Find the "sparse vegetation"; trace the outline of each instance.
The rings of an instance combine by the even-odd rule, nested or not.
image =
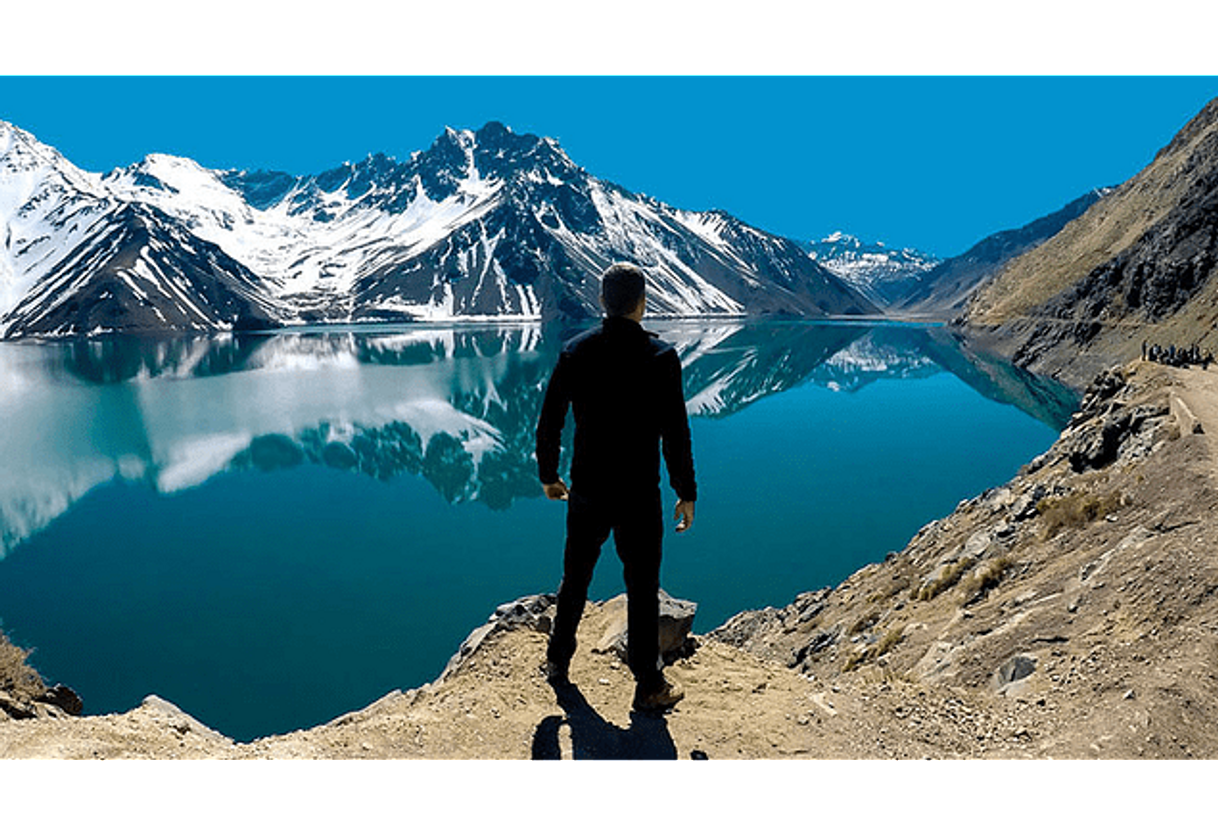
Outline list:
[[[862,632],[877,622],[880,616],[880,612],[876,609],[872,609],[862,616],[851,625],[847,632],[848,635],[854,635]]]
[[[1054,537],[1064,528],[1082,528],[1091,522],[1108,514],[1123,506],[1124,500],[1118,491],[1102,495],[1089,492],[1077,491],[1064,496],[1044,498],[1035,505],[1043,521],[1042,538],[1046,541]]]
[[[902,641],[904,634],[904,626],[889,628],[879,640],[853,655],[846,661],[842,668],[843,673],[851,671],[865,662],[876,659],[884,655]]]
[[[878,657],[886,653],[893,648],[904,638],[904,627],[895,627],[888,630],[876,645],[875,657]]]
[[[903,574],[899,574],[890,578],[888,582],[868,597],[867,601],[874,604],[883,603],[899,594],[909,588],[911,581],[909,576]]]
[[[1007,554],[988,561],[961,583],[961,598],[964,604],[974,601],[999,584],[1006,573],[1015,563],[1015,559]]]
[[[46,688],[38,673],[26,663],[29,652],[13,645],[1,631],[0,633],[0,689],[14,695],[19,700],[29,700],[42,694]]]
[[[911,593],[911,599],[923,601],[928,601],[934,598],[957,583],[965,572],[972,568],[975,563],[975,559],[966,557],[946,567],[936,579]]]

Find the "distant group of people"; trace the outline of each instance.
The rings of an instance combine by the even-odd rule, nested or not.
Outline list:
[[[1149,344],[1143,340],[1142,345],[1142,359],[1178,367],[1187,367],[1191,365],[1201,365],[1204,370],[1208,370],[1208,365],[1216,360],[1211,350],[1202,355],[1199,345],[1194,344],[1187,348],[1177,346],[1173,344],[1164,347],[1157,344]]]

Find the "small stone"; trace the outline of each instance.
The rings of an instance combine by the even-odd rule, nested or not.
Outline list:
[[[1123,694],[1123,699],[1130,700],[1134,699],[1135,695],[1134,690],[1130,689]]]
[[[603,685],[610,685],[610,681],[608,679],[604,678],[600,678],[599,680],[598,678],[598,684]]]

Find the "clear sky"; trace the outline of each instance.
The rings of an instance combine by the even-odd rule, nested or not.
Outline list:
[[[592,76],[521,77],[7,77],[0,77],[0,117],[34,133],[86,170],[103,171],[137,161],[150,151],[189,156],[209,167],[283,170],[311,174],[378,151],[402,158],[431,144],[446,125],[474,129],[495,118],[517,131],[552,136],[591,174],[687,209],[721,208],[761,228],[803,241],[838,229],[895,246],[910,246],[942,256],[958,254],[987,234],[1034,220],[1094,187],[1117,184],[1136,173],[1218,90],[1218,77],[616,77]]]

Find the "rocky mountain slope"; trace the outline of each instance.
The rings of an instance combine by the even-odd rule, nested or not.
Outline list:
[[[838,232],[807,245],[810,257],[887,312],[899,315],[945,320],[959,317],[972,295],[998,274],[1011,260],[1045,242],[1113,189],[1098,187],[1058,210],[1016,229],[1004,230],[988,236],[960,255],[944,259],[908,248],[894,249],[881,243],[867,244],[848,234]]]
[[[901,295],[893,299],[893,306],[902,311],[940,317],[955,317],[963,310],[970,296],[998,273],[1009,261],[1049,239],[1112,189],[1103,188],[1091,191],[1049,215],[1037,219],[1017,229],[1000,231],[983,239],[962,254],[938,262],[911,278]]]
[[[968,755],[989,754],[1015,740],[1023,752],[1039,756],[1163,757],[1214,756],[1218,735],[1212,729],[1218,684],[1214,673],[1218,572],[1210,557],[1218,497],[1212,430],[1218,404],[1218,374],[1138,363],[1100,377],[1089,388],[1080,411],[1051,450],[1027,465],[1011,483],[965,502],[949,517],[929,524],[900,552],[863,569],[834,589],[802,595],[785,608],[743,613],[710,635],[827,683],[842,680],[904,681],[927,687],[927,701],[896,712],[923,740],[934,744],[945,720],[968,723],[998,712],[1005,716],[1002,734],[985,725],[959,751]]]
[[[1033,370],[1051,372],[1079,387],[1106,364],[1140,355],[1142,342],[1218,349],[1213,331],[1218,321],[1218,284],[1211,281],[1218,258],[1218,102],[1216,98],[1185,126],[1146,168],[1096,203],[1043,244],[1010,262],[969,304],[964,316],[965,330],[977,344],[1014,358],[1017,363]]]
[[[807,257],[797,243],[750,226],[722,211],[685,211],[595,177],[574,163],[552,139],[517,133],[494,121],[476,131],[447,129],[430,147],[401,162],[379,154],[313,176],[207,169],[188,159],[158,154],[103,176],[83,171],[23,130],[0,121],[0,336],[10,338],[125,332],[246,329],[312,322],[589,318],[599,315],[597,275],[615,259],[637,262],[650,274],[649,312],[653,317],[872,314],[877,307]]]

